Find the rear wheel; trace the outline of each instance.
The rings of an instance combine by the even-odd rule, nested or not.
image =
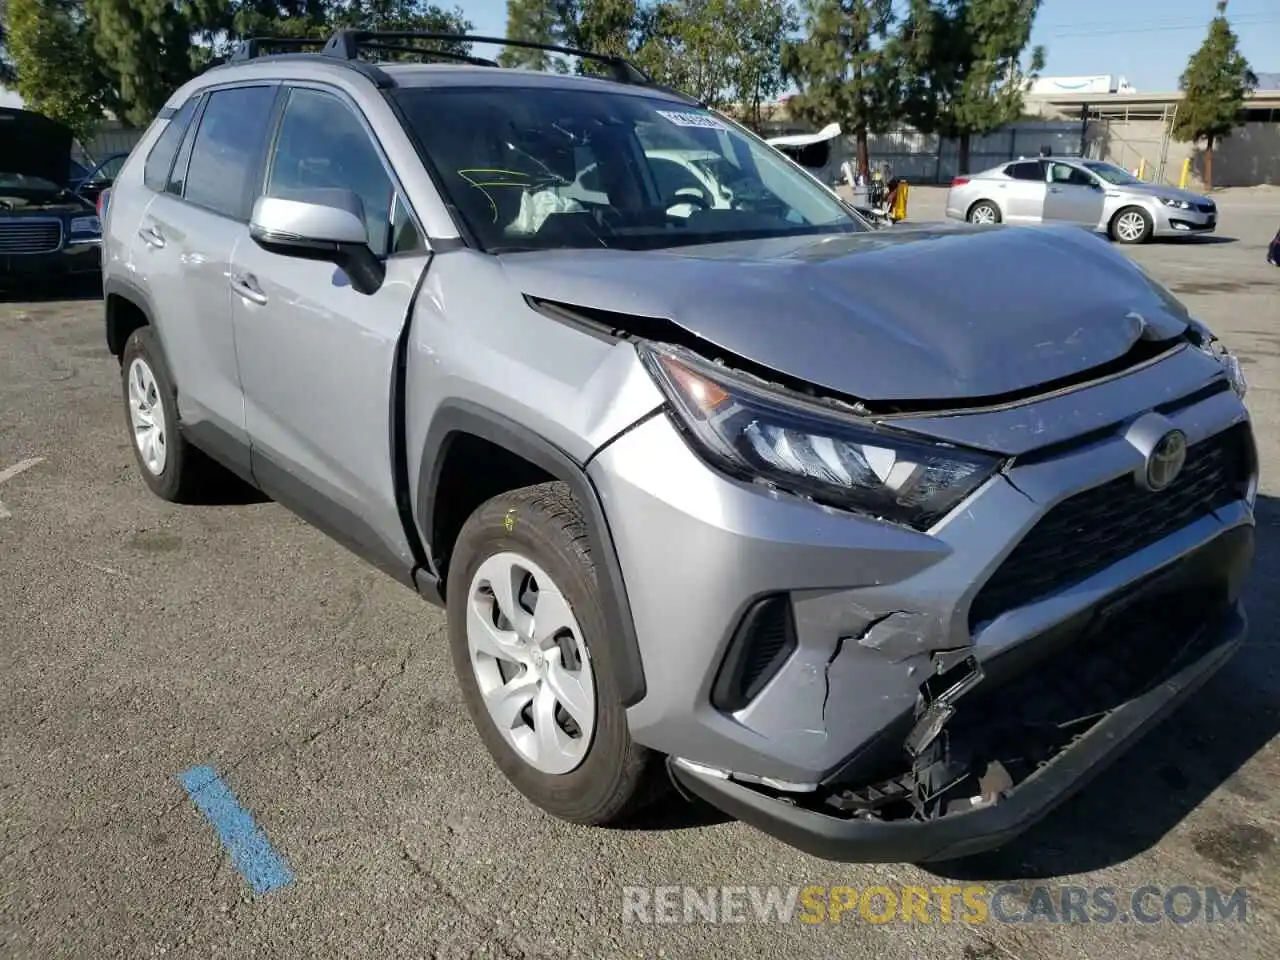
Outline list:
[[[968,222],[976,224],[997,224],[1001,222],[1002,218],[998,207],[991,201],[982,200],[977,202],[969,209],[967,217]]]
[[[176,389],[153,330],[145,325],[131,334],[121,355],[122,391],[133,449],[141,477],[154,494],[172,503],[200,500],[214,483],[225,481],[225,471],[186,441],[178,429]]]
[[[450,558],[447,595],[450,642],[455,671],[470,714],[487,749],[508,780],[533,803],[557,817],[581,824],[608,825],[627,818],[654,796],[660,782],[656,755],[631,740],[622,703],[613,679],[616,649],[611,645],[582,512],[567,485],[555,481],[502,494],[483,504],[465,523]]]
[[[1113,217],[1110,227],[1110,235],[1114,241],[1124,244],[1139,244],[1144,242],[1151,236],[1153,225],[1150,217],[1145,211],[1138,207],[1128,207],[1122,209]]]

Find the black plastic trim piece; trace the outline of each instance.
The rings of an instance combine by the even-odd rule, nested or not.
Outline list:
[[[355,554],[410,588],[418,590],[413,565],[404,562],[364,519],[298,478],[256,446],[252,453],[253,477],[263,492]]]
[[[723,712],[732,713],[745,707],[756,697],[797,648],[798,643],[790,594],[778,593],[759,598],[746,610],[732,636],[711,691],[712,705]],[[760,664],[762,631],[782,631],[781,644]]]
[[[436,493],[449,446],[455,436],[469,434],[495,444],[527,460],[551,476],[568,484],[586,513],[590,547],[597,566],[605,615],[610,627],[610,635],[620,644],[616,681],[624,707],[633,705],[645,697],[646,687],[642,659],[619,560],[600,496],[581,465],[557,446],[502,415],[465,400],[447,400],[437,410],[428,429],[421,460],[417,496],[419,530],[428,547],[437,576],[441,572],[429,536],[433,527]],[[440,589],[447,578],[447,568],[440,578]]]
[[[1147,692],[1118,707],[1072,745],[991,806],[926,821],[886,821],[840,818],[786,802],[741,783],[690,769],[668,759],[669,772],[679,786],[725,812],[805,852],[824,859],[851,862],[932,862],[957,859],[1001,846],[1035,824],[1076,793],[1137,740],[1183,702],[1231,658],[1243,642],[1247,627],[1243,611],[1237,604],[1216,627],[1216,643],[1205,654]]]
[[[361,49],[377,48],[378,44],[386,41],[409,40],[424,40],[467,43],[486,43],[562,54],[600,63],[608,67],[613,80],[621,83],[653,87],[654,82],[646,73],[629,60],[617,55],[595,53],[565,46],[514,39],[440,32],[357,30],[346,29],[335,32],[325,45],[322,54],[346,61],[357,61]]]

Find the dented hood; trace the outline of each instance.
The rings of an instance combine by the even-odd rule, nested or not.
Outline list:
[[[667,319],[725,351],[828,390],[870,401],[932,401],[999,397],[1072,376],[1121,358],[1142,338],[1165,339],[1184,332],[1187,312],[1127,259],[1098,238],[1076,227],[1021,228],[941,226],[848,235],[748,241],[658,251],[572,250],[510,254],[501,257],[513,284],[529,296],[628,316]]]

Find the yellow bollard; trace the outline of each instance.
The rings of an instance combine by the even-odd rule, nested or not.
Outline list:
[[[1145,158],[1141,158],[1137,174],[1137,179],[1145,181],[1146,162]]]
[[[895,221],[901,221],[906,219],[907,213],[907,206],[909,187],[905,181],[900,181],[898,185],[897,189],[892,217]]]
[[[1191,157],[1186,157],[1183,162],[1179,183],[1179,189],[1185,189],[1190,181]]]

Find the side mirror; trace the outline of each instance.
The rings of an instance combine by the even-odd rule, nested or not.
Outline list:
[[[333,263],[347,274],[353,290],[369,296],[379,289],[385,277],[384,265],[371,250],[361,203],[351,191],[313,191],[303,198],[261,197],[255,203],[250,223],[250,237],[263,249],[278,255]]]

